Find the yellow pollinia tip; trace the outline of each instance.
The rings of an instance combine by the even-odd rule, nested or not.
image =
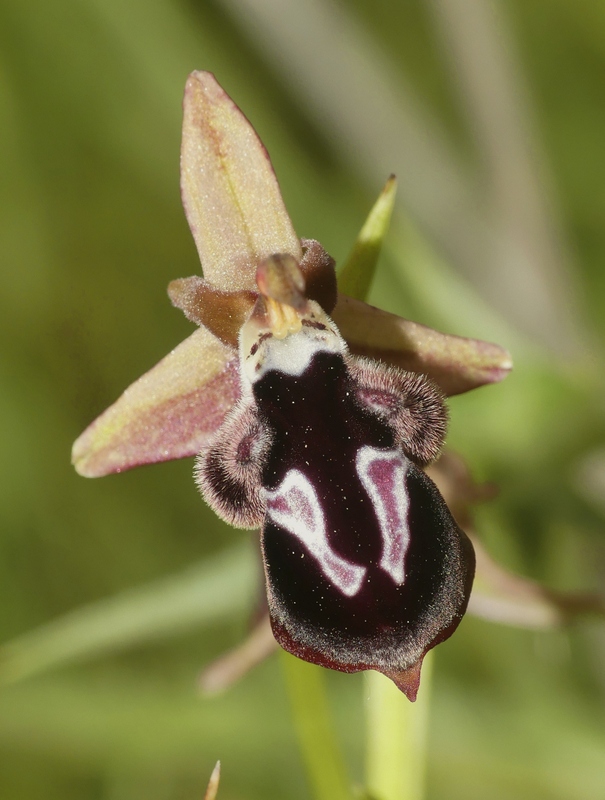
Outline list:
[[[284,339],[289,335],[299,332],[302,327],[302,319],[293,307],[279,302],[270,297],[265,298],[267,310],[268,323],[271,331],[277,339]]]

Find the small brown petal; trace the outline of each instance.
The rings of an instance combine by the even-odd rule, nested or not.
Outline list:
[[[244,290],[230,292],[217,289],[199,276],[173,280],[168,287],[168,294],[174,306],[181,309],[189,320],[205,327],[226,345],[237,349],[240,329],[251,312],[258,295],[252,291]]]
[[[330,315],[337,303],[337,285],[334,259],[328,254],[320,243],[315,240],[307,239],[301,239],[304,252],[299,266],[305,280],[307,298],[316,301]]]
[[[238,360],[234,351],[220,342],[205,328],[200,328],[148,372],[131,385],[117,401],[89,426],[73,445],[72,460],[78,472],[87,477],[98,477],[142,465],[195,455],[219,426],[239,396]]]
[[[255,276],[258,263],[275,253],[289,253],[300,262],[302,249],[282,200],[278,184],[267,152],[248,120],[218,84],[211,73],[194,71],[189,77],[185,89],[183,133],[181,155],[181,191],[186,214],[198,250],[205,279],[220,289],[231,291],[256,289]]]
[[[443,334],[430,328],[375,308],[367,304],[340,294],[332,316],[343,336],[354,354],[370,357],[407,370],[427,375],[449,396],[465,392],[482,385],[501,381],[512,368],[511,358],[507,351],[497,345],[478,340]]]

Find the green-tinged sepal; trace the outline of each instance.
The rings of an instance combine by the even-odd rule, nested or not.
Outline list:
[[[122,396],[87,428],[72,446],[72,461],[77,471],[85,477],[97,477],[126,470],[140,465],[195,455],[219,426],[239,396],[238,362],[235,353],[204,328],[200,328],[127,389]]]
[[[230,291],[245,289],[254,290],[257,264],[274,253],[289,253],[300,261],[302,250],[284,204],[268,153],[250,123],[209,72],[196,71],[189,76],[185,90],[183,131],[181,154],[181,191],[186,214],[199,254],[205,279],[220,289]]]
[[[420,324],[381,310],[362,302],[340,294],[338,303],[332,314],[334,320],[353,353],[373,358],[409,371],[427,375],[449,396],[465,392],[483,385],[502,381],[512,368],[512,361],[509,353],[500,346],[479,340],[444,334]]]

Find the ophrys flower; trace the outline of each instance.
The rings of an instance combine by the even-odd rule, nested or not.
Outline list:
[[[197,477],[204,497],[223,519],[239,527],[260,527],[273,632],[282,646],[306,660],[348,672],[372,668],[387,674],[413,699],[424,653],[453,632],[467,606],[474,566],[472,547],[455,522],[438,491],[422,469],[440,452],[447,421],[443,397],[500,379],[511,369],[508,354],[496,345],[444,335],[337,294],[334,262],[317,242],[298,239],[286,211],[266,151],[246,119],[208,73],[193,73],[187,83],[181,167],[183,200],[205,275],[172,282],[170,297],[201,328],[125,392],[74,444],[75,467],[84,475],[97,476],[143,464],[198,454]]]

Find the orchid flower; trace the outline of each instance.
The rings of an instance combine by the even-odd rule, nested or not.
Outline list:
[[[286,211],[267,152],[248,121],[209,73],[193,72],[186,85],[181,163],[181,184],[184,207],[205,275],[172,281],[169,297],[199,329],[124,392],[74,443],[73,462],[80,475],[95,477],[172,459],[197,455],[195,475],[203,497],[222,519],[237,527],[260,528],[271,626],[280,645],[302,659],[344,672],[374,669],[386,674],[411,699],[415,699],[425,652],[452,634],[467,608],[475,566],[473,547],[424,469],[438,456],[446,431],[445,397],[503,379],[511,367],[509,354],[497,345],[443,334],[338,293],[334,261],[317,241],[299,239]],[[377,207],[393,196],[394,182],[390,179]]]

